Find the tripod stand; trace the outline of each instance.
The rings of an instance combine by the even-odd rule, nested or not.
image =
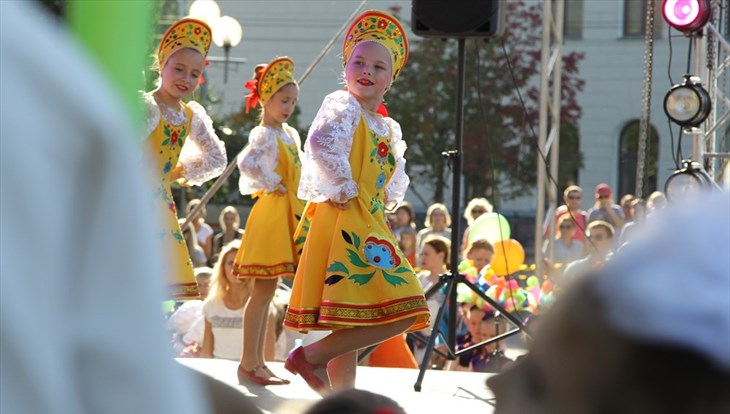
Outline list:
[[[475,285],[458,272],[458,255],[452,251],[460,245],[460,227],[459,220],[455,220],[452,224],[451,243],[452,248],[450,273],[441,274],[438,282],[424,293],[427,299],[446,286],[446,291],[435,320],[434,329],[428,341],[416,336],[416,340],[427,343],[419,371],[418,378],[414,386],[415,391],[420,392],[423,378],[430,362],[431,355],[434,351],[449,359],[453,360],[459,355],[511,336],[525,329],[522,322],[509,313],[498,303],[490,298]],[[460,350],[456,351],[456,335],[457,287],[458,283],[463,283],[503,315],[511,322],[518,327],[495,337]],[[463,108],[465,81],[465,38],[458,38],[458,69],[455,150],[445,152],[444,155],[451,161],[453,166],[452,171],[453,177],[452,184],[452,210],[454,214],[461,210],[460,205],[462,159],[461,161],[463,130]],[[443,319],[447,304],[449,312],[447,324],[446,353],[434,349],[436,338],[444,335],[439,329],[439,324]]]

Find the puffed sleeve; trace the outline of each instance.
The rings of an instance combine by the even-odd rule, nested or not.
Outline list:
[[[192,109],[193,115],[190,133],[184,145],[180,155],[179,162],[184,168],[184,177],[190,185],[199,185],[220,175],[225,169],[227,165],[227,157],[224,143],[218,138],[214,130],[211,119],[201,105],[196,102],[192,101],[187,104]]]
[[[142,104],[144,109],[145,123],[143,133],[140,137],[141,142],[147,139],[157,126],[159,123],[161,115],[158,105],[151,93],[142,93],[141,96]]]
[[[337,202],[344,202],[358,195],[358,188],[356,183],[353,179],[349,159],[354,131],[360,121],[361,113],[361,107],[355,98],[347,91],[337,91],[326,97],[310,128],[305,146],[301,179],[298,191],[298,197],[303,200],[310,200],[314,202],[323,202],[329,200]]]
[[[402,133],[400,125],[396,121],[391,118],[384,118],[390,129],[391,135],[391,145],[395,152],[396,166],[395,170],[386,188],[387,199],[385,204],[387,209],[392,209],[402,202],[408,187],[410,180],[405,170],[406,161],[404,156],[407,146],[405,142],[402,138]]]
[[[238,165],[240,173],[239,185],[239,189],[242,195],[252,194],[262,190],[269,192],[275,191],[282,177],[274,171],[278,165],[278,145],[276,133],[273,129],[261,126],[257,126],[250,132],[248,143],[238,158]]]

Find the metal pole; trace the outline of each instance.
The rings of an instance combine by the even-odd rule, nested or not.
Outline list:
[[[549,68],[548,55],[550,43],[550,22],[552,19],[552,0],[545,0],[543,4],[543,24],[541,58],[540,100],[539,123],[538,150],[544,154],[545,152],[545,145],[547,134],[548,88],[548,82]],[[545,191],[546,169],[545,161],[539,153],[537,158],[537,195],[535,223],[535,255],[536,273],[540,278],[544,274],[543,267],[543,255],[542,250],[543,238],[543,219],[545,212]],[[549,237],[548,240],[552,239],[554,237]]]
[[[224,58],[225,56],[224,63],[224,84],[227,83],[228,73],[229,54],[230,52],[231,46],[228,42],[224,44]]]
[[[696,128],[692,128],[691,134],[692,136],[692,160],[697,162],[704,167],[703,154],[704,128],[701,126]],[[694,74],[706,82],[708,78],[702,76],[706,74],[703,70],[704,42],[705,36],[695,36],[693,39],[694,43],[695,61],[695,65]]]
[[[555,25],[555,29],[553,36],[555,48],[554,52],[555,56],[553,69],[552,96],[552,113],[551,130],[550,134],[554,137],[550,145],[550,168],[551,174],[557,182],[559,174],[559,156],[560,134],[562,91],[562,58],[564,11],[564,0],[557,0],[556,6]],[[554,250],[555,246],[554,239],[556,220],[549,218],[548,233],[549,237],[548,248],[548,257],[551,264],[554,263]],[[548,183],[547,187],[549,200],[550,211],[557,209],[558,199],[558,188]],[[538,278],[542,277],[542,273],[538,273]]]
[[[460,204],[462,164],[462,152],[463,130],[464,107],[463,102],[465,90],[465,38],[458,38],[458,66],[456,111],[455,150],[453,156],[453,187],[452,212],[462,211]],[[451,262],[451,273],[455,280],[458,276],[459,253],[457,253],[461,240],[461,230],[457,219],[453,224],[451,238],[452,247]],[[448,329],[448,344],[456,344],[456,312],[449,312]],[[451,291],[449,300],[451,304],[456,303],[457,293],[456,285]]]

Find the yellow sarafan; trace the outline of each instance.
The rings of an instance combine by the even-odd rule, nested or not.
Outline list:
[[[192,264],[182,232],[178,221],[176,208],[171,191],[170,174],[172,169],[176,166],[184,143],[189,134],[193,115],[192,110],[185,104],[186,123],[176,126],[169,122],[162,115],[158,125],[152,132],[146,142],[148,154],[151,159],[157,162],[156,166],[159,170],[155,193],[155,204],[162,222],[162,226],[158,233],[171,259],[165,262],[165,271],[168,281],[168,298],[179,300],[199,299],[198,287],[194,276]]]
[[[296,144],[286,144],[277,135],[278,155],[278,164],[275,171],[281,178],[281,183],[287,190],[286,194],[280,195],[276,192],[268,194],[262,191],[254,195],[258,198],[249,215],[241,245],[234,263],[233,274],[239,278],[276,278],[281,277],[293,278],[298,260],[298,254],[293,242],[292,236],[297,226],[305,203],[296,197],[301,171],[301,165]]]
[[[424,297],[422,286],[409,263],[399,248],[387,223],[384,209],[385,189],[396,168],[394,153],[389,137],[379,136],[367,126],[365,119],[361,116],[353,141],[349,159],[353,178],[358,184],[359,193],[347,209],[341,210],[327,203],[308,203],[295,237],[297,246],[304,245],[296,275],[290,302],[284,324],[289,328],[300,330],[325,330],[348,327],[384,324],[416,315],[416,321],[409,330],[417,330],[428,326],[429,313]]]

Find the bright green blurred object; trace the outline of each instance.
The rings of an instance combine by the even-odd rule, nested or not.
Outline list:
[[[171,313],[175,310],[175,306],[176,302],[173,300],[162,301],[162,310],[164,315]]]
[[[136,126],[141,126],[142,115],[138,92],[144,88],[142,72],[147,65],[148,48],[153,31],[153,16],[158,0],[94,0],[69,0],[66,7],[66,14],[71,30],[76,33],[89,50],[98,60],[103,69],[116,86],[128,109],[131,118]]]

